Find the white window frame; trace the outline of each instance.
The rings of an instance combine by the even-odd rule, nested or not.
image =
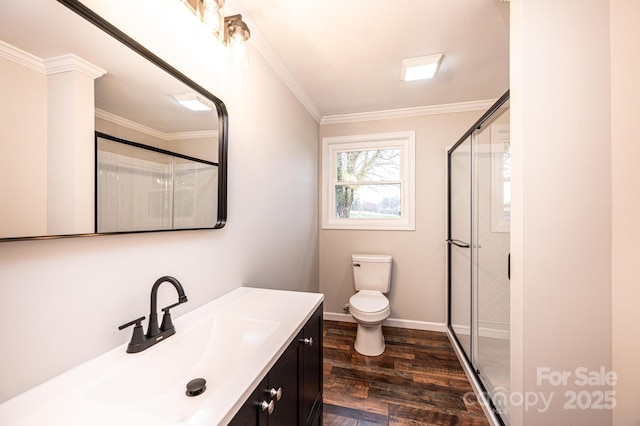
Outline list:
[[[392,230],[415,230],[415,131],[398,132],[331,137],[322,138],[322,187],[321,191],[322,229]],[[335,187],[337,183],[336,153],[341,151],[366,150],[379,150],[382,149],[399,149],[401,158],[400,165],[401,203],[401,216],[397,218],[372,219],[354,218],[337,218],[335,214]]]
[[[506,180],[503,173],[504,161],[504,155],[510,143],[510,128],[509,124],[493,124],[491,127],[491,221],[491,232],[510,232],[510,220],[504,218],[504,183]]]

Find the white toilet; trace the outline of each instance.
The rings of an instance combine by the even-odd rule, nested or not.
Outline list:
[[[382,354],[386,348],[382,331],[382,323],[390,316],[390,307],[389,300],[382,294],[390,291],[392,257],[388,255],[374,255],[352,254],[352,261],[356,294],[349,299],[349,311],[358,324],[355,345],[356,351],[364,355],[375,356]]]

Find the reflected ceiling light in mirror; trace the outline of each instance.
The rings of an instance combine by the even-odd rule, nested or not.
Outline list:
[[[214,105],[207,99],[195,93],[187,93],[181,94],[173,95],[173,98],[179,102],[183,106],[193,111],[209,111],[214,109]]]
[[[401,80],[406,81],[412,81],[433,78],[438,70],[444,54],[435,54],[427,56],[402,60],[401,73]]]

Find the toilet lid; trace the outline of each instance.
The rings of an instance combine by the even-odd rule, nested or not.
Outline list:
[[[381,311],[387,309],[389,301],[380,291],[362,290],[350,298],[350,305],[359,311],[372,313]]]

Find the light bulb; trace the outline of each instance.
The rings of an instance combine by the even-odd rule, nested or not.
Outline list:
[[[243,37],[239,34],[235,34],[231,37],[230,44],[230,54],[232,62],[234,67],[242,69],[248,67],[248,58],[246,48],[246,44]]]
[[[219,16],[219,11],[217,3],[213,0],[204,0],[204,4],[202,18],[201,18],[204,24],[210,32],[217,32],[219,29],[219,25],[220,21]]]

